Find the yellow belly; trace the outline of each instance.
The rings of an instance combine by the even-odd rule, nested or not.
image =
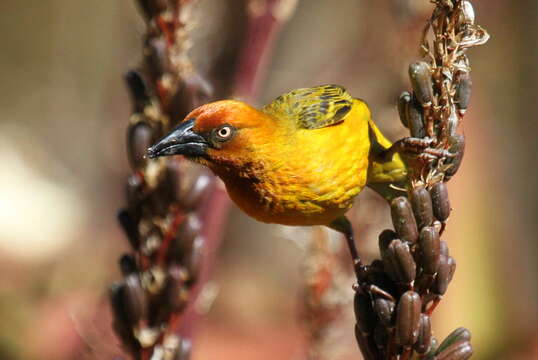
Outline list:
[[[315,130],[301,130],[292,137],[271,148],[260,156],[259,161],[253,168],[243,172],[241,176],[223,174],[219,174],[224,181],[231,198],[247,214],[262,222],[290,225],[326,225],[345,213],[352,205],[354,197],[363,189],[367,180],[369,143],[367,119],[362,108],[351,110],[343,123]]]

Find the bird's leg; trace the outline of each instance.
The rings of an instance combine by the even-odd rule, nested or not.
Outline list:
[[[359,256],[354,240],[354,236],[352,226],[349,220],[345,216],[341,216],[329,224],[328,226],[332,229],[342,233],[345,236],[350,253],[352,258],[354,269],[357,279],[360,285],[362,274],[364,268],[363,264]]]
[[[390,161],[395,153],[400,153],[400,154],[412,157],[416,157],[420,155],[424,155],[433,160],[444,157],[454,157],[455,155],[446,150],[430,147],[435,144],[435,140],[430,138],[422,138],[406,137],[397,141],[389,148],[379,154],[380,161]]]

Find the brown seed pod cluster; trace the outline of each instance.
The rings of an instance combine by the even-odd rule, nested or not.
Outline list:
[[[447,243],[441,240],[451,209],[446,182],[455,175],[462,161],[466,139],[459,132],[459,125],[468,107],[471,87],[470,69],[466,51],[469,47],[485,43],[489,37],[483,29],[474,23],[474,12],[470,2],[461,0],[436,0],[433,14],[425,28],[421,48],[424,59],[413,63],[408,67],[412,92],[404,91],[398,101],[398,111],[402,124],[409,129],[411,137],[399,142],[410,171],[407,195],[393,199],[390,205],[394,230],[384,230],[379,237],[380,258],[364,268],[356,286],[355,311],[357,322],[355,331],[358,344],[366,360],[385,359],[409,359],[415,354],[427,360],[466,360],[474,353],[470,343],[470,333],[464,328],[457,329],[439,345],[432,333],[431,315],[448,288],[456,270],[456,260],[450,255]]]
[[[409,197],[397,197],[391,203],[391,213],[395,231],[385,229],[379,237],[381,260],[376,260],[364,269],[355,297],[355,312],[357,320],[356,333],[358,342],[363,354],[372,354],[368,359],[376,359],[387,358],[387,353],[403,355],[412,351],[422,355],[437,351],[431,329],[430,315],[447,290],[456,268],[455,260],[450,256],[446,242],[441,241],[439,232],[448,218],[450,207],[445,183],[441,182],[428,190],[424,187],[417,187],[409,191]],[[439,197],[437,201],[433,201],[434,195]]]
[[[211,90],[207,83],[187,65],[183,45],[183,25],[178,14],[189,1],[174,1],[140,0],[139,4],[145,16],[147,27],[144,56],[142,70],[130,70],[125,77],[133,105],[133,110],[127,130],[127,155],[132,172],[126,183],[126,207],[119,211],[118,218],[132,249],[121,257],[120,264],[123,280],[110,287],[110,298],[114,319],[114,328],[122,343],[136,359],[185,359],[189,358],[190,340],[179,336],[177,330],[179,316],[186,306],[200,273],[204,240],[199,212],[200,205],[213,184],[213,177],[204,169],[182,160],[149,160],[145,155],[148,147],[165,134],[170,128],[170,119],[182,118],[191,109],[211,99]]]

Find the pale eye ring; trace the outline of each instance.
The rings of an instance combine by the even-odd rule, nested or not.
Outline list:
[[[234,135],[235,129],[230,125],[226,124],[217,129],[215,133],[216,138],[220,141],[224,141],[228,140]]]

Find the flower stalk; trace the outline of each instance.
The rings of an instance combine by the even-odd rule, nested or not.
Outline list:
[[[409,129],[411,136],[405,143],[416,145],[415,149],[404,149],[409,167],[409,186],[406,196],[398,197],[391,202],[391,214],[395,231],[385,229],[378,238],[381,258],[368,265],[355,288],[356,339],[365,360],[390,359],[466,360],[473,355],[469,331],[463,328],[456,329],[439,345],[431,330],[431,316],[447,291],[456,269],[456,260],[450,255],[448,244],[441,239],[451,211],[446,183],[456,174],[464,154],[465,140],[460,126],[469,104],[471,89],[470,68],[466,49],[485,43],[489,37],[486,31],[475,23],[474,11],[470,1],[454,0],[435,0],[433,13],[424,28],[420,49],[422,59],[409,65],[409,75],[412,91],[402,93],[398,102],[399,115],[403,125]]]

